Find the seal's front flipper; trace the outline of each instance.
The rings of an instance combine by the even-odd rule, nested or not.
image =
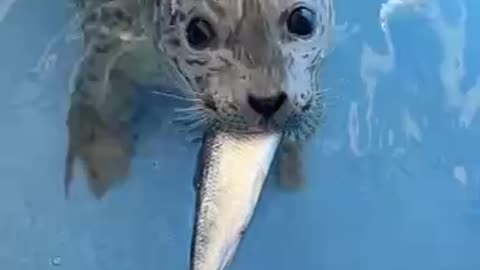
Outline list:
[[[102,198],[109,189],[119,182],[124,180],[129,176],[130,162],[132,154],[132,144],[130,130],[129,126],[118,126],[114,127],[103,121],[99,116],[95,108],[87,104],[73,103],[68,116],[69,145],[67,153],[66,164],[66,169],[64,181],[65,194],[68,198],[70,186],[72,181],[72,172],[75,159],[77,158],[83,162],[90,189],[97,199]]]
[[[305,178],[303,170],[303,147],[302,143],[286,140],[282,142],[282,143],[279,149],[277,159],[278,183],[281,188],[294,191],[298,190],[304,187],[305,183]]]

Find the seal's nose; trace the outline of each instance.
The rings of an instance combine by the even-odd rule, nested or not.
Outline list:
[[[288,96],[283,92],[278,94],[278,95],[266,97],[260,97],[252,95],[248,95],[248,102],[254,111],[266,118],[271,117],[274,113],[278,111],[285,102]]]

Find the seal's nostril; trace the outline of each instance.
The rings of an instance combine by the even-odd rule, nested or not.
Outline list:
[[[282,93],[279,94],[274,96],[266,97],[261,97],[250,95],[248,97],[248,102],[254,111],[265,117],[269,117],[273,115],[274,113],[278,111],[285,102],[287,98],[286,94],[282,92]]]

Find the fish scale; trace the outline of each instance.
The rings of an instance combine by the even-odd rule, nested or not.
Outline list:
[[[195,221],[192,240],[191,257],[191,270],[223,270],[229,264],[233,257],[244,231],[249,223],[260,195],[262,187],[281,138],[281,134],[236,134],[224,132],[216,132],[205,135],[198,159],[196,180],[197,194]]]

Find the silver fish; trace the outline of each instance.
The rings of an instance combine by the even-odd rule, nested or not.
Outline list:
[[[231,134],[224,132],[218,132],[205,136],[198,160],[196,180],[197,196],[195,219],[190,256],[190,270],[223,270],[229,265],[236,251],[241,238],[250,221],[274,156],[281,138],[281,134],[251,134],[247,135]]]

